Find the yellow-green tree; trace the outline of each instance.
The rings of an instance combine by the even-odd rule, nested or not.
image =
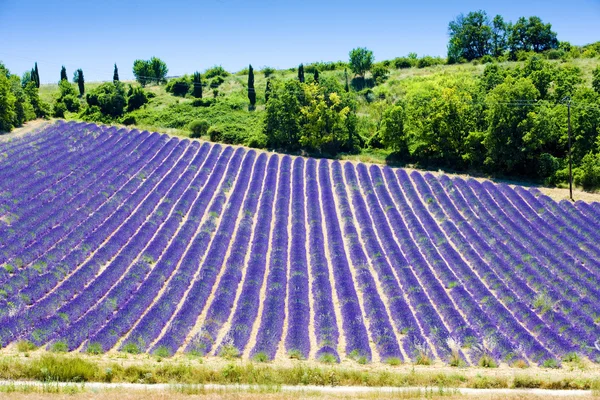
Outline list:
[[[345,122],[351,110],[349,106],[344,106],[341,96],[335,92],[327,94],[322,86],[314,83],[304,85],[304,89],[305,105],[301,107],[301,113],[304,118],[304,127],[300,139],[300,144],[304,147],[321,152],[325,146],[332,145],[337,148],[337,143],[346,131],[346,127]]]

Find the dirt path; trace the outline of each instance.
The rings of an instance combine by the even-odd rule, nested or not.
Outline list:
[[[21,137],[29,133],[41,131],[44,127],[53,123],[55,121],[40,119],[36,119],[26,123],[21,127],[14,129],[9,133],[4,133],[0,132],[0,142],[13,140],[13,139]]]

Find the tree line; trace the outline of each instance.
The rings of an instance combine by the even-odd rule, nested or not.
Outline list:
[[[491,20],[484,10],[469,12],[466,16],[461,14],[449,23],[448,31],[450,38],[448,46],[448,63],[469,61],[487,56],[492,57],[501,57],[506,55],[513,60],[517,60],[519,52],[541,52],[560,48],[556,32],[552,31],[552,25],[544,22],[538,16],[532,16],[528,18],[521,17],[514,23],[505,21],[501,15],[497,15]]]

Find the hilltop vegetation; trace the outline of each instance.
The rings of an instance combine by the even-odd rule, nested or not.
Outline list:
[[[534,16],[507,23],[500,15],[490,19],[484,11],[461,15],[449,23],[448,55],[446,59],[415,54],[377,62],[370,50],[363,48],[352,49],[347,62],[318,62],[280,71],[266,66],[254,71],[252,66],[232,74],[219,66],[167,80],[168,66],[157,57],[135,61],[133,68],[137,83],[119,83],[116,65],[112,83],[88,84],[86,94],[81,70],[74,77],[80,92],[61,75],[60,87],[41,87],[41,98],[52,104],[54,117],[109,123],[119,123],[146,129],[163,130],[185,136],[202,137],[213,141],[323,157],[358,157],[364,160],[472,173],[532,180],[549,185],[565,185],[568,180],[568,102],[571,106],[572,149],[575,184],[589,190],[600,188],[600,42],[580,47],[559,41],[551,25]],[[49,114],[47,105],[38,108],[37,117]]]

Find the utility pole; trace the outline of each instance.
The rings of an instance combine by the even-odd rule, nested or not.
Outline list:
[[[574,201],[573,197],[572,188],[572,167],[571,144],[571,100],[570,96],[567,96],[562,99],[561,104],[562,102],[566,103],[568,112],[568,151],[569,173],[569,185],[570,201]]]

